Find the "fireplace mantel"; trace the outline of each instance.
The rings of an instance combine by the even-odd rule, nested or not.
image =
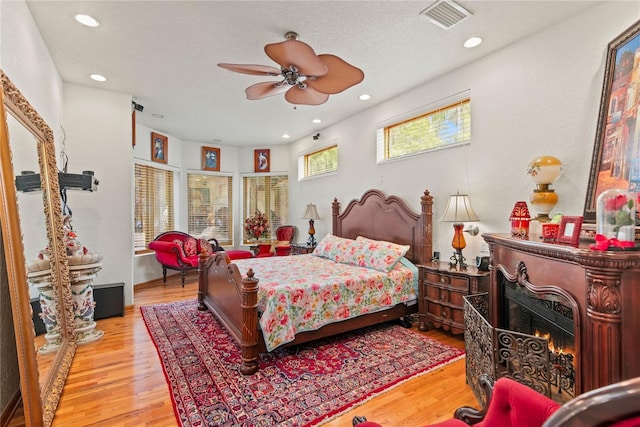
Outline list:
[[[576,334],[579,338],[577,390],[578,394],[619,381],[640,376],[640,309],[640,251],[591,251],[586,244],[576,247],[545,243],[536,235],[518,239],[506,234],[482,234],[489,246],[491,259],[491,274],[489,302],[489,320],[494,325],[498,324],[501,305],[501,297],[498,282],[499,276],[516,277],[523,268],[533,289],[542,292],[555,289],[560,293],[570,295],[577,304]]]

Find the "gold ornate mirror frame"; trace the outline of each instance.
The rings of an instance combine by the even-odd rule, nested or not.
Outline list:
[[[0,128],[0,220],[4,243],[18,357],[22,399],[26,426],[49,426],[53,419],[76,348],[73,310],[68,266],[63,238],[62,215],[53,136],[51,129],[4,73],[0,70],[1,89],[0,94],[0,106],[2,121]],[[44,379],[39,378],[39,371],[36,357],[35,334],[32,319],[27,272],[17,200],[15,181],[6,115],[11,115],[30,131],[36,141],[43,197],[43,207],[46,219],[46,231],[51,253],[50,259],[54,292],[55,305],[58,310],[57,320],[61,323],[62,344]]]

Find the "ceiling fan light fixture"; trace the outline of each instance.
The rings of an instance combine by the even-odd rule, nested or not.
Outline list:
[[[305,43],[298,40],[299,35],[292,30],[284,34],[286,41],[264,45],[264,50],[268,57],[279,65],[280,69],[268,66],[249,64],[240,64],[218,63],[219,67],[244,74],[268,76],[279,76],[283,79],[279,82],[261,82],[248,87],[245,91],[248,100],[255,100],[278,94],[285,93],[285,100],[294,105],[320,105],[327,101],[330,95],[339,93],[361,82],[364,78],[364,73],[358,68],[348,63],[337,56],[328,54],[317,55],[311,47]]]

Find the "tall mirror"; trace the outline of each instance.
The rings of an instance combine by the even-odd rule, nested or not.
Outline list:
[[[69,273],[63,237],[63,227],[53,134],[50,128],[4,73],[0,69],[0,78],[2,86],[0,109],[2,120],[0,127],[0,221],[2,228],[21,380],[21,391],[26,424],[32,426],[50,426],[76,349],[73,321],[73,312]],[[49,300],[43,317],[52,316],[55,329],[47,327],[48,336],[46,341],[35,333],[30,304],[32,298]],[[21,175],[24,170],[40,176],[40,187],[30,194],[16,191],[16,175]],[[32,285],[46,280],[48,287],[47,295],[43,297],[41,289]],[[40,265],[34,269],[33,262],[41,254]]]

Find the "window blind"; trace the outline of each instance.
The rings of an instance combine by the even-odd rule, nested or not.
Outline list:
[[[275,231],[279,226],[288,224],[288,175],[281,176],[248,176],[243,178],[243,218],[247,218],[258,211],[266,215],[269,221],[269,231],[271,240],[275,240]],[[244,219],[242,225],[243,235],[243,240],[245,244],[254,243],[249,238],[244,229]]]
[[[147,250],[148,243],[160,233],[174,229],[175,214],[174,210],[173,171],[139,164],[135,164],[135,185],[134,244],[135,253]]]
[[[188,209],[188,233],[194,236],[200,236],[207,239],[212,238],[217,239],[220,245],[233,245],[233,209],[232,196],[233,180],[232,176],[209,175],[189,173],[187,189]]]
[[[299,177],[309,177],[337,171],[338,167],[338,152],[337,145],[334,145],[306,154],[299,156],[298,161]]]

